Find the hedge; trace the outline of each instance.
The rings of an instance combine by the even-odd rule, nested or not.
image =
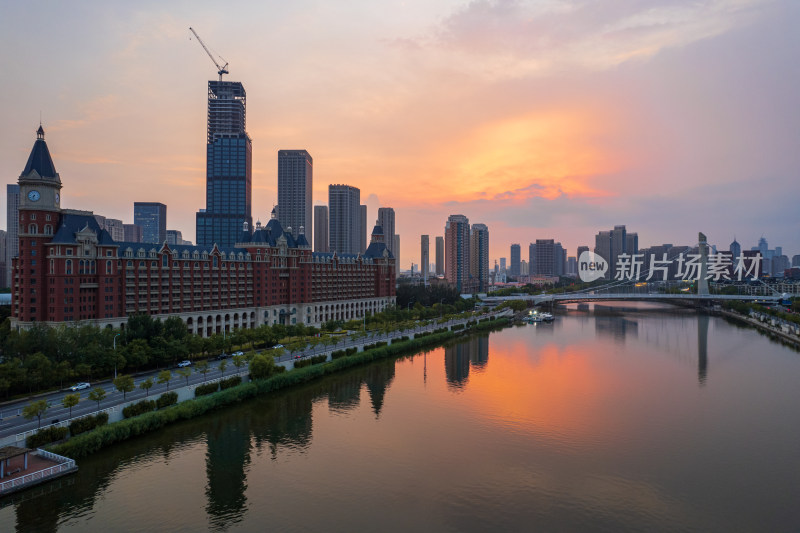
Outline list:
[[[241,376],[233,376],[229,378],[224,379],[219,382],[221,390],[224,390],[241,384],[242,380]]]
[[[162,409],[169,406],[177,403],[178,396],[177,392],[168,392],[161,395],[156,401],[156,405],[158,409]]]
[[[294,360],[294,368],[301,368],[325,362],[327,361],[327,354],[322,354],[310,358],[298,359]]]
[[[156,408],[156,401],[152,400],[143,400],[135,404],[132,404],[122,409],[122,411],[124,418],[131,418],[147,412],[154,411]]]
[[[59,427],[51,426],[40,430],[36,433],[26,438],[26,448],[37,448],[42,445],[63,439],[66,437],[69,430],[67,427]]]
[[[323,365],[314,365],[289,372],[276,374],[266,379],[253,381],[223,390],[216,393],[194,398],[166,408],[97,428],[93,431],[85,433],[52,447],[52,452],[76,459],[87,456],[105,447],[161,428],[176,421],[194,418],[215,409],[282,389],[311,381],[347,368],[361,365],[376,360],[405,353],[418,351],[426,346],[438,344],[456,336],[450,332],[443,332],[423,339],[415,339],[358,353],[348,357],[342,357]],[[491,327],[498,327],[508,323],[508,318],[496,321]],[[479,325],[474,329],[490,329]]]
[[[69,432],[72,437],[91,430],[98,426],[107,425],[109,416],[107,412],[102,412],[95,415],[91,415],[75,420],[69,424]]]
[[[197,397],[211,394],[219,390],[219,385],[218,381],[213,383],[203,384],[195,388],[195,397]]]

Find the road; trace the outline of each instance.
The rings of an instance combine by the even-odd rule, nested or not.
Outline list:
[[[106,390],[106,396],[100,405],[100,409],[106,409],[133,401],[141,400],[151,396],[155,399],[166,391],[185,386],[198,385],[208,380],[221,377],[219,366],[220,361],[209,360],[208,372],[204,375],[196,371],[196,366],[188,367],[193,370],[188,380],[176,374],[177,368],[172,368],[173,378],[169,384],[154,384],[147,394],[138,385],[151,377],[155,383],[159,370],[134,376],[135,387],[133,391],[124,395],[116,389],[111,381],[92,383],[92,388],[79,391],[82,401],[70,411],[62,405],[63,397],[73,393],[68,389],[37,396],[36,399],[45,399],[52,405],[42,418],[41,427],[60,421],[96,413],[99,405],[87,398],[90,391],[98,387]],[[290,369],[293,360],[367,344],[371,344],[456,324],[464,323],[475,318],[480,319],[489,315],[477,315],[469,318],[451,320],[445,323],[420,324],[413,328],[389,333],[374,333],[366,337],[354,338],[355,334],[344,337],[342,341],[332,346],[319,345],[294,353],[285,352],[274,358],[276,362]],[[0,406],[0,439],[35,429],[40,425],[36,419],[28,420],[21,415],[22,408],[31,403],[31,399],[25,399]],[[224,376],[230,376],[240,372],[229,358]],[[246,372],[246,366],[240,370]]]

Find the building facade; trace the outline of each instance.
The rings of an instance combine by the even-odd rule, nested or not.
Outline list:
[[[337,185],[331,184],[329,188],[329,249],[333,252],[349,254],[359,254],[361,244],[360,231],[361,222],[360,197],[360,192],[358,188],[347,185]]]
[[[287,228],[291,228],[292,235],[297,238],[300,232],[300,227],[304,228],[306,239],[313,243],[312,220],[313,159],[306,150],[278,150],[278,202],[280,218]]]
[[[142,241],[148,243],[162,243],[166,241],[166,228],[167,206],[164,204],[156,202],[134,202],[134,224],[142,227]]]
[[[35,323],[56,324],[81,321],[102,326],[123,327],[131,314],[146,313],[158,318],[177,316],[185,322],[191,332],[205,336],[239,328],[251,328],[266,324],[304,324],[317,326],[328,320],[348,320],[386,309],[395,302],[395,264],[378,228],[365,254],[313,253],[303,233],[296,239],[274,218],[263,228],[259,222],[253,233],[242,223],[238,241],[233,247],[172,245],[114,241],[90,212],[62,209],[60,205],[61,180],[55,169],[40,129],[29,162],[19,179],[21,198],[19,217],[21,232],[19,236],[20,254],[13,264],[12,326],[27,329]]]
[[[438,235],[435,239],[436,252],[435,260],[436,276],[444,276],[445,270],[445,258],[444,260],[445,252],[444,237]]]
[[[510,265],[509,272],[510,276],[515,277],[520,275],[521,248],[520,244],[512,244],[510,248]]]
[[[430,248],[429,235],[421,235],[421,252],[420,258],[421,273],[423,278],[426,282],[429,276],[430,260]]]
[[[463,215],[450,215],[445,227],[445,276],[447,281],[462,293],[471,292],[472,285],[470,274],[470,227],[468,218]]]
[[[135,242],[139,243],[142,242],[142,227],[135,224],[123,224],[124,236],[123,240],[126,242]]]
[[[206,208],[196,213],[196,242],[203,247],[215,244],[225,247],[233,246],[241,234],[243,223],[252,228],[251,206],[252,200],[252,142],[246,131],[246,94],[242,84],[238,82],[212,80],[208,82],[208,98],[206,192]]]
[[[19,213],[20,189],[18,184],[7,184],[7,244],[5,252],[5,257],[6,271],[3,279],[4,287],[11,287],[12,283],[11,269],[12,259],[18,255],[19,231]]]
[[[488,227],[484,224],[476,223],[471,226],[470,231],[471,238],[470,247],[470,272],[476,286],[474,290],[481,292],[486,292],[489,288],[489,234]]]
[[[323,205],[319,205],[314,207],[314,230],[313,234],[314,250],[316,252],[329,252],[329,241],[328,207]]]
[[[399,255],[399,248],[395,247],[394,240],[396,233],[396,227],[395,212],[393,208],[389,207],[379,207],[377,216],[378,224],[382,227],[388,247],[396,259]]]

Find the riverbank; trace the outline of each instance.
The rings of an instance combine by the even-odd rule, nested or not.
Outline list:
[[[176,405],[110,424],[71,438],[67,441],[48,448],[53,452],[76,460],[113,444],[157,430],[177,421],[190,419],[222,407],[312,381],[342,370],[384,358],[398,356],[435,346],[461,335],[505,327],[511,323],[507,317],[492,318],[475,321],[468,321],[463,325],[457,323],[444,332],[417,334],[413,338],[370,349],[323,363],[278,374],[266,379],[251,381],[209,395],[187,400]]]
[[[768,323],[762,321],[748,316],[742,315],[737,312],[724,309],[718,309],[713,312],[720,315],[742,323],[744,323],[773,335],[789,343],[800,349],[800,340],[797,336],[777,328]]]

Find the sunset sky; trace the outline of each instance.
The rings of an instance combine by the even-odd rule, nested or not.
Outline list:
[[[746,250],[762,235],[789,255],[800,253],[800,115],[799,2],[792,0],[599,0],[473,1],[431,0],[330,2],[301,0],[290,2],[116,2],[4,2],[0,8],[2,91],[0,95],[0,173],[6,183],[15,183],[31,149],[41,114],[47,141],[63,183],[63,205],[133,222],[133,201],[159,201],[168,205],[168,227],[195,241],[195,211],[205,207],[206,80],[216,79],[216,69],[189,31],[192,25],[210,48],[230,62],[228,80],[243,82],[248,96],[247,130],[253,140],[253,217],[264,222],[277,199],[277,150],[303,148],[314,157],[314,204],[327,204],[327,185],[341,182],[361,188],[371,226],[381,205],[396,209],[403,270],[419,260],[420,234],[442,235],[447,216],[458,213],[490,227],[490,262],[509,255],[509,244],[521,243],[525,260],[528,243],[538,238],[559,239],[573,256],[578,245],[593,245],[596,232],[621,223],[638,232],[640,245],[696,243],[698,230],[725,250],[735,235]]]

